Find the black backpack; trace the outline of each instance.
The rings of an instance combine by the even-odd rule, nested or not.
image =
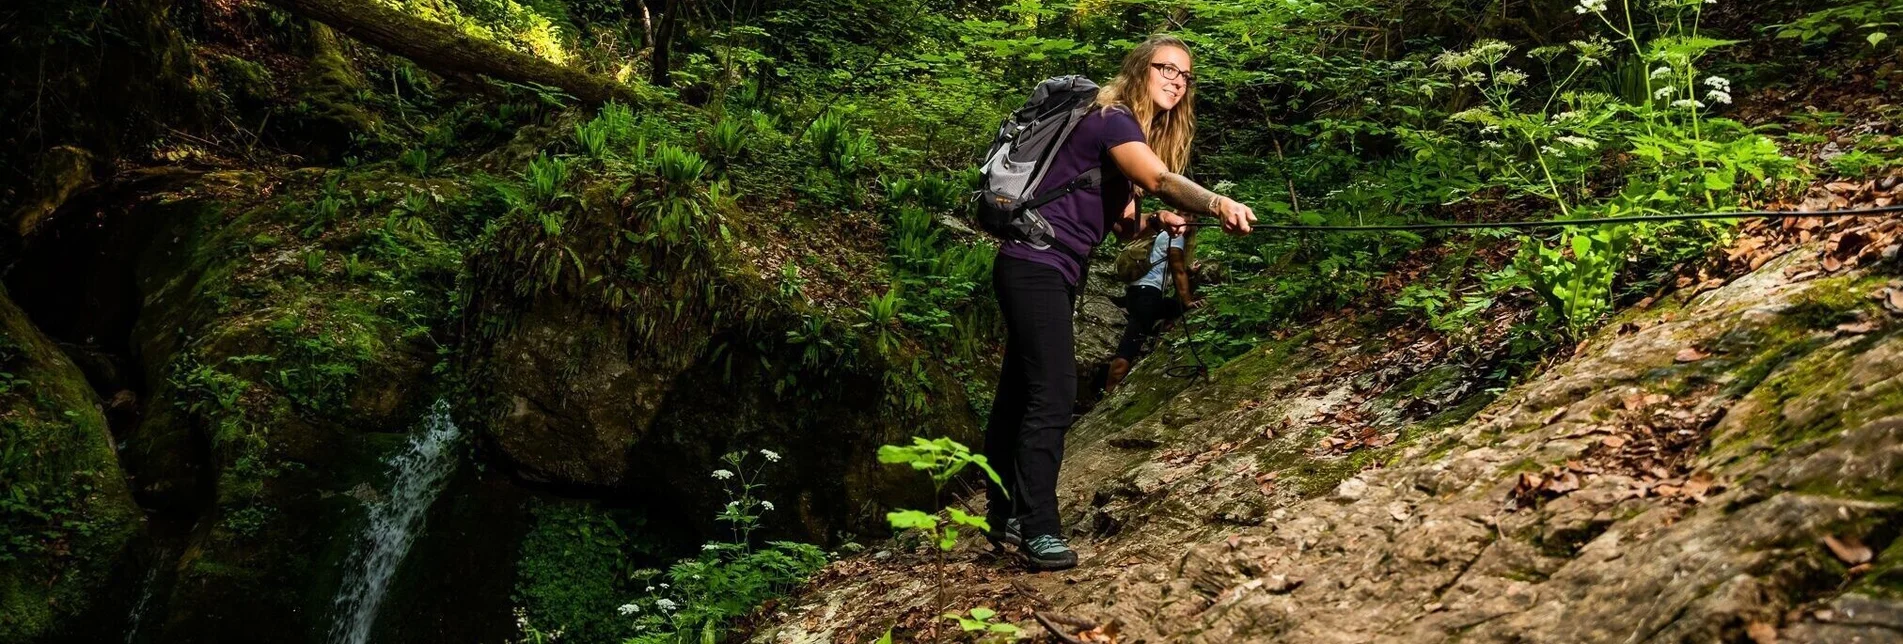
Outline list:
[[[1075,258],[1076,251],[1056,241],[1052,226],[1037,212],[1037,208],[1069,193],[1097,185],[1101,170],[1096,167],[1045,193],[1032,194],[1045,178],[1053,155],[1093,107],[1100,87],[1083,76],[1070,75],[1047,79],[1037,86],[1024,105],[1002,123],[981,167],[982,185],[974,195],[974,217],[981,228],[1002,239],[1026,242],[1039,250],[1054,246]]]

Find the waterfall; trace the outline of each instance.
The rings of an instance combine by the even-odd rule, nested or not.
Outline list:
[[[366,644],[392,577],[424,524],[425,515],[457,464],[455,448],[460,431],[450,416],[447,401],[438,401],[431,409],[420,430],[413,434],[407,447],[387,458],[390,489],[379,498],[367,503],[368,524],[347,560],[345,574],[334,603],[336,619],[330,631],[332,644]]]
[[[143,618],[154,595],[159,568],[163,564],[159,562],[154,562],[148,571],[141,585],[140,594],[128,618],[128,626],[125,640],[126,644],[134,644],[142,624]]]

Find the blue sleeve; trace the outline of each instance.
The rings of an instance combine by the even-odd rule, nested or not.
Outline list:
[[[1104,108],[1098,115],[1103,120],[1100,139],[1104,151],[1129,142],[1146,142],[1146,137],[1133,115],[1121,108]]]

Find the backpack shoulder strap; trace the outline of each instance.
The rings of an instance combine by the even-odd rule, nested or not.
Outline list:
[[[1040,207],[1071,193],[1098,185],[1101,179],[1101,168],[1090,168],[1064,184],[1044,193],[1040,194],[1024,203],[1021,208],[1028,210]]]

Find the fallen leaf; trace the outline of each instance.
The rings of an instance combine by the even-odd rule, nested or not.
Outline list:
[[[1226,541],[1227,544],[1230,549],[1237,549],[1242,538],[1242,534],[1233,534],[1228,537]]]
[[[1625,445],[1627,441],[1624,437],[1617,435],[1604,437],[1601,442],[1607,447],[1613,449],[1617,449]]]
[[[1893,288],[1887,288],[1884,295],[1884,303],[1886,307],[1893,312],[1903,313],[1903,289]]]
[[[1687,363],[1700,361],[1710,357],[1708,354],[1694,347],[1686,347],[1678,352],[1675,357],[1675,361],[1679,363]]]
[[[1853,536],[1838,537],[1833,535],[1826,535],[1823,540],[1828,549],[1843,562],[1849,565],[1856,565],[1866,563],[1872,560],[1874,554],[1870,548],[1862,544],[1860,540]]]
[[[1836,327],[1837,331],[1848,334],[1855,335],[1867,334],[1876,329],[1872,322],[1864,321],[1866,322],[1849,323],[1841,324]]]
[[[1775,644],[1778,640],[1777,631],[1774,625],[1763,622],[1753,622],[1746,627],[1746,635],[1755,644]]]
[[[1834,256],[1826,255],[1823,260],[1822,265],[1825,271],[1833,273],[1839,271],[1843,268],[1843,263]]]
[[[1305,581],[1301,578],[1291,577],[1284,575],[1271,575],[1263,587],[1268,592],[1272,594],[1284,594],[1292,591],[1300,587]]]

